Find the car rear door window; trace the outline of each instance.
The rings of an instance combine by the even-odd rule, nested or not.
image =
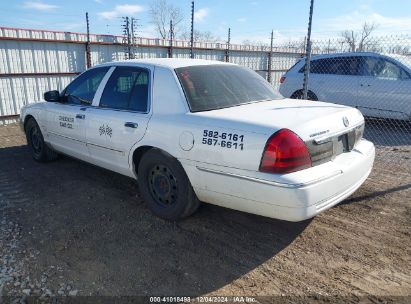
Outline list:
[[[333,74],[330,72],[332,69],[333,61],[330,59],[318,59],[320,60],[315,60],[311,62],[310,67],[310,73],[317,74]]]
[[[130,67],[116,67],[116,68],[110,77],[104,89],[100,102],[100,107],[134,111],[139,112],[147,112],[148,108],[149,76],[148,70],[142,68]]]
[[[343,75],[359,75],[358,70],[360,63],[361,58],[357,57],[353,57],[340,57],[328,58],[312,60],[310,67],[310,73],[315,74],[322,74]],[[303,73],[305,69],[305,64],[304,67],[299,71]]]
[[[79,76],[69,84],[63,93],[63,101],[70,104],[74,104],[91,105],[95,94],[103,78],[109,69],[109,67],[102,67],[100,68],[94,68],[89,70],[85,72]]]

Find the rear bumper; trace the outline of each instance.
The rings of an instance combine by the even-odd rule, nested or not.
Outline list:
[[[334,160],[315,167],[285,175],[276,175],[258,172],[245,172],[241,170],[199,165],[193,166],[183,163],[195,191],[200,200],[210,203],[254,214],[291,221],[301,221],[312,217],[337,204],[349,196],[361,186],[371,172],[375,155],[375,149],[372,143],[362,139],[352,152],[340,155]]]

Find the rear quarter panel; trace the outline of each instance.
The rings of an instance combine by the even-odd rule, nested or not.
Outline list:
[[[203,119],[189,113],[185,114],[169,115],[163,115],[153,116],[149,124],[146,135],[140,144],[157,147],[167,152],[182,162],[196,163],[200,166],[215,165],[223,167],[228,167],[254,171],[258,170],[262,155],[267,139],[271,134],[258,133],[244,130],[240,125],[236,127],[228,122]]]
[[[288,71],[286,72],[285,77],[285,81],[281,84],[280,85],[279,90],[282,95],[287,98],[290,98],[293,93],[298,90],[301,90],[303,86],[303,77],[304,77],[303,73],[298,72],[301,68],[303,64],[300,62]]]

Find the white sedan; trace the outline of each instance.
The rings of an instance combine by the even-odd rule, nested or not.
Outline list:
[[[45,93],[45,102],[34,103],[21,108],[21,120],[32,155],[36,161],[49,161],[57,158],[58,154],[65,154],[136,179],[141,193],[150,210],[156,215],[169,220],[178,220],[194,213],[201,201],[264,216],[291,221],[300,221],[314,216],[347,198],[366,180],[372,168],[375,152],[373,144],[363,138],[364,118],[358,110],[344,106],[317,102],[285,99],[271,88],[267,82],[253,71],[236,65],[212,61],[185,59],[146,59],[102,64],[86,71],[71,82],[63,92],[53,91]]]

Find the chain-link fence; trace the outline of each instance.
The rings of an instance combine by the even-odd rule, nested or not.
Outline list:
[[[390,36],[370,39],[368,42],[356,45],[341,39],[330,39],[312,42],[312,55],[309,74],[307,95],[309,99],[345,105],[359,109],[366,118],[366,128],[365,137],[373,142],[377,147],[377,160],[386,162],[383,168],[395,171],[400,167],[402,172],[407,172],[408,180],[411,175],[411,36]],[[277,70],[288,65],[288,71],[282,75],[278,82],[278,72],[273,71],[272,83],[285,97],[296,98],[303,98],[303,91],[304,73],[306,66],[305,58],[298,58],[294,55],[283,58],[274,55],[272,65]]]

